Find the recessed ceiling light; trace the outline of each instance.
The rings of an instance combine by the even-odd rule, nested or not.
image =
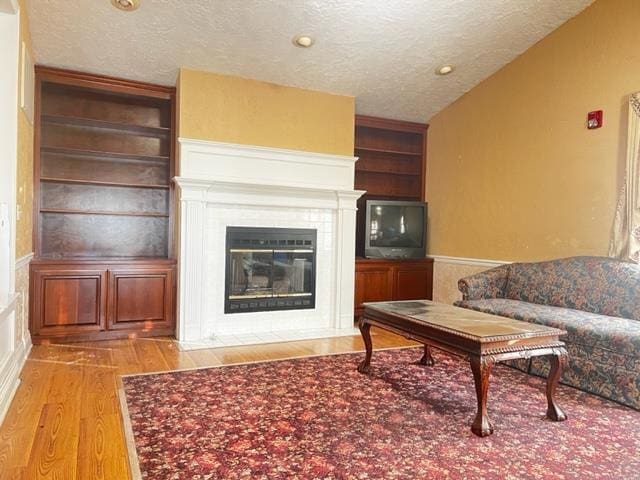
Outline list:
[[[132,11],[138,8],[140,4],[140,0],[111,0],[112,5],[121,10],[126,11]]]
[[[298,47],[304,48],[308,48],[312,46],[314,44],[314,40],[311,36],[305,35],[296,35],[292,40],[293,44]]]
[[[441,75],[447,75],[454,71],[454,67],[451,65],[446,64],[448,65],[443,65],[437,68],[436,70],[436,74]]]

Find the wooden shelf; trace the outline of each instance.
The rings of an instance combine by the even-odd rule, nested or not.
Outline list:
[[[106,158],[118,161],[130,161],[132,160],[160,164],[165,164],[169,162],[169,156],[156,156],[122,153],[70,148],[54,147],[41,146],[40,153],[46,153],[95,158]]]
[[[173,265],[176,261],[166,256],[147,256],[143,257],[137,256],[107,256],[103,255],[89,256],[61,256],[53,255],[43,255],[38,258],[31,261],[32,265],[53,265],[76,264],[80,262],[92,264],[101,263],[111,263],[116,264],[120,263],[128,265],[136,264],[136,262],[144,264],[146,262],[152,261],[169,265]]]
[[[362,147],[356,146],[355,149],[357,151],[362,151],[380,153],[398,155],[402,155],[420,157],[422,156],[422,152],[414,152],[395,150],[366,147]]]
[[[137,188],[160,189],[169,189],[169,185],[153,184],[128,183],[122,182],[110,182],[94,180],[69,179],[65,178],[44,177],[40,177],[41,182],[62,183],[72,184],[89,185],[105,186],[126,187]]]
[[[148,217],[169,217],[169,215],[164,213],[146,212],[129,212],[107,211],[85,210],[63,209],[40,208],[40,213],[67,214],[94,215],[123,216]]]
[[[170,129],[166,127],[156,127],[143,125],[122,123],[87,118],[62,115],[42,115],[42,122],[52,124],[76,127],[85,127],[109,130],[113,130],[130,135],[161,136],[166,136],[170,134]]]

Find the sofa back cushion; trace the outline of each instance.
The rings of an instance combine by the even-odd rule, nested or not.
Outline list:
[[[573,257],[563,259],[534,263],[515,263],[510,265],[505,293],[505,298],[539,304],[575,309],[599,314],[640,320],[640,266],[605,257]]]

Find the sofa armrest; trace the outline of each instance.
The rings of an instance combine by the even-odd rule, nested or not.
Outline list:
[[[463,296],[463,300],[471,300],[491,298],[504,298],[509,268],[508,264],[485,271],[463,278],[458,281],[458,288]]]

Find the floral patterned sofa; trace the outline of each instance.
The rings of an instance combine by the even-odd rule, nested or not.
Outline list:
[[[536,263],[516,263],[502,266],[459,280],[458,287],[463,295],[463,300],[456,302],[457,306],[563,329],[569,333],[561,339],[567,343],[570,363],[564,372],[561,382],[635,408],[640,410],[640,266],[604,257],[573,257]],[[548,360],[540,358],[514,363],[516,367],[533,374],[546,376],[548,372]]]

